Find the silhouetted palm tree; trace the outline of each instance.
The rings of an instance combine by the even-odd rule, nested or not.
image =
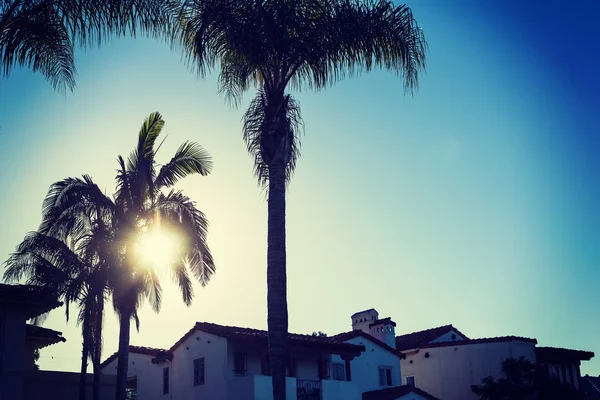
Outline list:
[[[5,77],[17,66],[27,67],[42,73],[55,89],[73,89],[75,84],[74,44],[89,45],[100,44],[112,35],[135,34],[139,31],[149,34],[159,34],[169,27],[172,20],[174,1],[168,0],[104,0],[100,1],[78,0],[0,0],[0,65],[1,69],[0,76]]]
[[[5,263],[7,268],[4,274],[4,280],[8,282],[18,282],[24,279],[30,284],[51,289],[66,303],[66,316],[68,321],[70,304],[75,303],[79,308],[77,322],[82,328],[83,343],[79,395],[80,400],[85,399],[86,393],[87,363],[89,358],[93,361],[94,369],[94,383],[93,396],[94,400],[99,400],[99,377],[100,371],[99,364],[94,361],[99,358],[102,344],[101,335],[104,297],[106,290],[106,280],[101,278],[102,272],[98,263],[93,264],[88,262],[77,254],[74,248],[78,248],[84,256],[90,249],[81,249],[82,243],[78,243],[76,238],[69,238],[68,242],[39,232],[30,232],[18,246],[16,250]]]
[[[179,36],[192,64],[202,76],[217,65],[220,69],[219,82],[222,90],[237,105],[241,95],[252,87],[258,88],[258,93],[244,116],[243,136],[249,152],[254,158],[255,173],[260,184],[268,187],[268,237],[267,266],[269,351],[271,362],[274,400],[285,399],[285,371],[288,357],[287,338],[288,321],[286,291],[285,186],[292,176],[299,154],[299,131],[301,123],[298,105],[288,92],[289,87],[295,89],[306,88],[319,90],[352,75],[378,67],[393,71],[404,79],[405,89],[412,90],[417,87],[419,73],[425,66],[426,43],[409,7],[395,5],[389,0],[361,1],[357,0],[186,0],[180,14],[181,31]]]
[[[97,247],[106,246],[102,251],[107,283],[120,324],[116,399],[125,400],[131,319],[135,321],[139,330],[137,311],[144,301],[148,300],[155,311],[160,309],[162,291],[156,270],[140,256],[139,240],[143,234],[158,224],[163,228],[180,232],[184,238],[179,250],[182,257],[169,266],[176,283],[181,290],[184,302],[189,306],[193,297],[192,283],[189,272],[204,286],[216,270],[206,240],[208,223],[204,215],[186,195],[171,188],[181,179],[192,174],[208,175],[213,165],[210,157],[201,146],[191,142],[183,143],[170,161],[157,170],[155,156],[159,146],[155,145],[165,123],[159,113],[152,113],[143,124],[138,137],[138,144],[126,161],[122,157],[118,157],[117,189],[114,199],[104,195],[88,177],[82,179],[70,178],[53,185],[44,203],[44,219],[41,230],[51,229],[56,234],[80,236],[91,230],[80,218],[80,214],[101,216],[96,220],[104,224],[103,229],[109,232],[110,239],[97,243]]]

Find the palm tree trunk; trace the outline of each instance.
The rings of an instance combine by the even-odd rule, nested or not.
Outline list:
[[[277,163],[269,166],[268,220],[267,288],[268,326],[269,350],[274,400],[286,400],[286,370],[288,350],[288,323],[287,300],[286,254],[285,210],[286,206],[285,199],[285,166]]]
[[[94,348],[92,360],[94,377],[93,382],[93,387],[92,392],[93,396],[93,400],[100,400],[100,367],[101,361],[102,339],[103,311],[104,301],[103,294],[99,296],[97,314],[95,319],[94,336]]]
[[[89,329],[86,329],[87,322],[84,321],[83,335],[82,352],[81,371],[80,375],[79,388],[79,400],[85,400],[86,396],[87,380],[87,367],[89,352],[89,340],[87,335],[89,335]]]
[[[119,319],[120,319],[120,331],[119,338],[118,357],[117,372],[116,393],[115,400],[125,400],[126,396],[126,388],[128,368],[129,345],[130,339],[130,326],[132,313],[121,311]]]

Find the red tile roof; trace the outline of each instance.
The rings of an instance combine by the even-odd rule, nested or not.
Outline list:
[[[53,344],[60,342],[66,342],[66,339],[63,337],[61,332],[56,331],[38,326],[27,324],[26,327],[26,338],[28,341],[35,342],[36,348],[40,349]]]
[[[418,388],[413,387],[406,385],[402,386],[394,387],[389,388],[366,392],[362,393],[362,400],[395,400],[399,398],[408,394],[413,393],[417,394],[429,400],[439,400],[439,399]]]
[[[366,333],[361,330],[355,330],[353,331],[347,332],[335,335],[331,337],[331,339],[345,342],[346,341],[358,337],[363,337],[368,340],[376,344],[391,353],[403,359],[406,357],[405,355],[383,342],[369,334]]]
[[[527,342],[537,344],[537,340],[535,339],[528,338],[516,336],[505,336],[501,337],[484,338],[463,340],[457,341],[439,342],[427,344],[420,346],[421,349],[430,348],[458,346],[487,343],[497,343],[515,341]]]
[[[56,294],[46,288],[29,285],[14,285],[0,284],[0,307],[17,307],[23,310],[28,320],[50,311],[58,307],[62,306],[63,303],[57,300]]]
[[[543,363],[555,362],[568,361],[589,361],[594,356],[594,352],[587,351],[575,350],[563,348],[543,347],[536,347],[536,358],[538,362]]]
[[[402,335],[396,337],[396,348],[401,351],[406,350],[420,348],[441,336],[451,331],[454,331],[465,339],[469,339],[467,337],[451,325],[447,325],[438,327],[425,330]]]
[[[154,357],[154,358],[164,356],[168,354],[168,350],[159,348],[154,348],[141,346],[137,346],[129,345],[129,352],[132,353],[146,355]],[[118,357],[118,351],[109,356],[104,362],[101,363],[100,368],[104,367]]]
[[[396,323],[393,321],[392,321],[390,317],[385,317],[387,318],[379,319],[378,319],[372,322],[369,326],[370,327],[383,324],[391,324],[395,327],[396,327]]]
[[[266,344],[268,340],[268,331],[255,329],[231,326],[227,326],[204,322],[197,322],[191,330],[189,331],[168,350],[172,352],[178,347],[190,336],[196,331],[200,331],[229,339],[248,340],[261,342]],[[334,354],[343,353],[353,353],[357,355],[364,351],[364,346],[359,346],[330,339],[332,338],[289,333],[288,339],[290,345],[302,347],[313,347],[324,348],[330,351]]]

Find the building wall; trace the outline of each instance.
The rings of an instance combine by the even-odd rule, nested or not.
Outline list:
[[[471,391],[471,385],[480,385],[483,378],[489,376],[500,377],[502,361],[511,357],[518,358],[523,356],[535,363],[535,344],[529,342],[514,341],[510,342],[485,343],[431,348],[424,348],[419,351],[406,354],[406,359],[401,360],[403,383],[407,382],[406,377],[415,376],[415,386],[436,397],[446,400],[475,400],[476,396]],[[429,357],[424,356],[429,352]]]
[[[254,386],[253,397],[249,397],[254,400],[273,400],[272,383],[272,376],[264,376],[258,375],[253,377],[254,379]],[[286,400],[297,400],[297,389],[296,378],[290,377],[286,377]],[[235,398],[230,398],[230,400],[238,400]]]
[[[172,365],[172,377],[173,399],[190,400],[195,399],[218,400],[227,398],[227,384],[232,374],[232,368],[228,368],[228,345],[226,339],[203,332],[197,331],[189,337],[174,351]],[[194,375],[193,360],[204,357],[205,371],[205,384],[194,386]]]
[[[362,400],[362,393],[355,382],[324,380],[322,383],[322,400]]]
[[[319,380],[318,367],[318,355],[310,356],[312,355],[308,354],[304,356],[295,356],[296,370],[296,378],[300,380]],[[331,376],[331,372],[329,370],[329,376]]]
[[[431,341],[430,343],[448,342],[453,341],[452,337],[454,334],[455,338],[454,341],[459,341],[464,340],[464,337],[454,330],[452,330]]]
[[[552,375],[559,379],[562,382],[567,383],[573,385],[577,389],[579,389],[578,373],[580,373],[579,369],[579,365],[574,363],[570,363],[568,364],[551,364],[547,365],[548,370],[550,375]]]
[[[381,388],[379,384],[379,366],[391,367],[392,371],[392,386],[400,386],[401,382],[400,357],[382,348],[364,337],[355,337],[345,342],[365,346],[365,352],[351,361],[351,378],[356,384],[361,393],[368,391],[377,390]],[[331,362],[344,362],[340,356],[334,355]]]
[[[80,373],[48,371],[29,371],[24,376],[23,400],[37,400],[41,399],[50,400],[74,400],[79,398],[79,389]],[[116,384],[116,375],[101,375],[100,380],[100,400],[113,400],[115,396]],[[86,381],[86,398],[91,399],[92,397],[93,375],[88,373]]]
[[[0,309],[0,400],[17,399],[21,399],[23,386],[23,375],[25,371],[24,361],[25,357],[26,320],[24,315],[13,310],[5,309]]]
[[[137,377],[137,393],[139,399],[150,400],[157,400],[170,399],[169,395],[163,395],[163,364],[152,364],[153,356],[129,352],[128,378]],[[101,373],[105,375],[116,375],[117,371],[118,358],[108,364],[102,369]],[[173,389],[172,384],[169,389]]]

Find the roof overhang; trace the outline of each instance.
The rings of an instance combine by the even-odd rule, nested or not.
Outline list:
[[[61,342],[66,342],[66,339],[63,337],[61,332],[56,331],[49,329],[33,325],[27,324],[26,327],[26,339],[27,343],[31,344],[34,348],[39,349]]]
[[[582,361],[588,361],[594,357],[594,353],[589,351],[585,351],[561,348],[545,347],[536,347],[536,358],[538,362],[543,364],[554,363],[574,363]]]
[[[31,319],[48,312],[64,304],[57,300],[57,296],[50,290],[45,288],[28,285],[14,285],[0,284],[0,307],[17,310],[24,314],[27,319]]]

